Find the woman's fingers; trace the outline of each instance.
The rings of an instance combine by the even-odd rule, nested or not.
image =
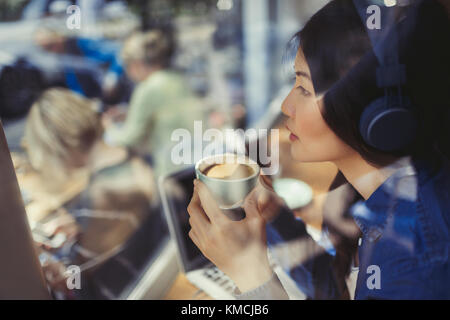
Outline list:
[[[222,223],[226,222],[228,218],[225,216],[219,207],[214,198],[205,184],[198,180],[195,180],[194,183],[195,187],[194,188],[194,194],[197,193],[200,199],[201,205],[204,211],[208,217],[211,222],[218,223]]]
[[[187,210],[190,216],[198,218],[201,221],[209,223],[209,219],[202,206],[200,198],[198,193],[196,189],[194,189],[193,197],[192,198],[187,208]]]
[[[200,242],[197,235],[195,231],[196,230],[192,228],[189,232],[188,234],[191,239],[198,248],[200,249]]]
[[[201,206],[200,200],[198,195],[195,190],[190,203],[188,206],[187,210],[190,216],[189,222],[193,230],[199,235],[204,235],[209,231],[207,231],[210,226],[210,222],[206,214]]]
[[[205,256],[207,256],[205,252],[205,248],[202,245],[202,243],[195,229],[193,227],[189,232],[188,234],[190,238],[197,247],[203,254]]]

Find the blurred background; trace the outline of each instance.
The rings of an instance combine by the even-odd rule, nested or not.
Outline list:
[[[133,87],[125,73],[121,80],[119,93],[105,97],[101,89],[110,61],[94,64],[92,59],[72,48],[58,52],[45,49],[37,43],[36,34],[40,29],[46,29],[55,35],[71,38],[83,38],[101,41],[108,44],[98,48],[115,52],[120,59],[120,50],[126,38],[136,31],[162,30],[174,49],[170,64],[171,68],[182,72],[193,91],[207,101],[205,108],[209,111],[216,111],[231,115],[231,125],[241,127],[258,120],[282,87],[290,81],[281,67],[283,51],[287,42],[306,20],[313,13],[328,1],[296,1],[292,0],[242,1],[237,0],[209,1],[105,1],[101,0],[89,1],[20,1],[1,0],[0,5],[0,27],[2,84],[9,83],[12,90],[11,77],[19,77],[26,73],[30,83],[14,82],[18,94],[14,94],[9,90],[1,93],[2,104],[1,115],[3,122],[22,117],[27,111],[35,91],[51,87],[64,85],[64,70],[69,67],[75,70],[85,97],[99,98],[108,106],[128,101]],[[81,17],[81,28],[70,30],[65,24],[70,15],[65,10],[72,4],[79,5]],[[5,103],[12,96],[22,99],[27,103]],[[10,68],[13,75],[7,75]]]
[[[64,299],[164,298],[175,279],[188,286],[177,278],[178,269],[169,240],[168,230],[156,184],[159,176],[177,170],[167,159],[171,147],[170,134],[175,128],[189,127],[196,120],[203,120],[204,128],[276,128],[283,96],[292,84],[292,76],[282,64],[282,57],[287,43],[313,13],[329,1],[322,0],[159,0],[137,1],[83,0],[75,1],[53,0],[0,0],[0,116],[13,160],[34,238],[39,248],[39,257],[54,297]],[[309,183],[315,193],[326,192],[337,170],[330,164],[293,164],[288,158],[287,135],[282,130],[280,151],[290,168],[281,164],[283,176],[293,176]],[[79,265],[83,271],[82,290],[66,290],[64,272],[68,265]],[[170,297],[192,298],[194,294],[184,295],[172,287]],[[310,217],[309,223],[320,230],[321,217]]]

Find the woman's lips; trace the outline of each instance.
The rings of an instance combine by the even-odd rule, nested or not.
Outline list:
[[[292,133],[292,132],[287,125],[285,126],[290,133],[289,138],[290,141],[293,142],[299,139],[296,135]]]
[[[294,142],[294,141],[298,140],[298,137],[295,135],[291,133],[289,137],[290,141]]]

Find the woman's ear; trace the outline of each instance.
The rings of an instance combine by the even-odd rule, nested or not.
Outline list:
[[[318,96],[316,96],[316,102],[322,115],[324,115],[325,111],[324,95],[322,94]]]

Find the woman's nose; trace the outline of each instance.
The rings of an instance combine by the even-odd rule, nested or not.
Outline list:
[[[289,117],[294,117],[294,112],[295,108],[293,107],[291,99],[291,96],[292,90],[284,100],[281,106],[281,110],[283,114]]]

